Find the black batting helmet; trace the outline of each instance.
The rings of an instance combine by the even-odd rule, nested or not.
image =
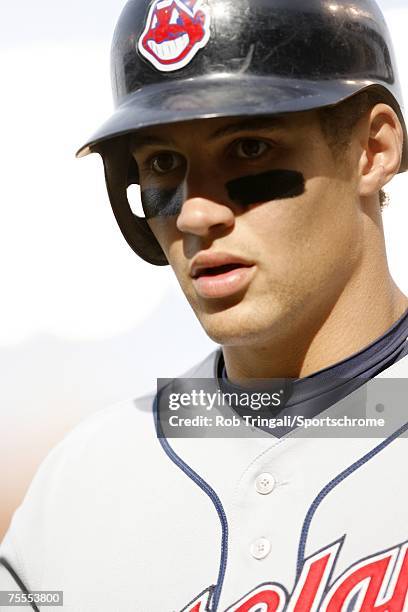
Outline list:
[[[405,136],[401,172],[408,168],[407,136],[399,81],[390,37],[383,15],[374,0],[130,0],[124,8],[115,31],[112,46],[112,82],[115,106],[114,113],[77,153],[78,157],[98,151],[104,160],[106,182],[113,210],[124,237],[135,252],[148,262],[161,266],[169,263],[145,220],[133,214],[127,198],[127,186],[138,181],[138,172],[122,136],[146,127],[195,119],[249,115],[268,115],[310,110],[335,105],[363,90],[377,88],[380,98],[394,108],[402,124]]]

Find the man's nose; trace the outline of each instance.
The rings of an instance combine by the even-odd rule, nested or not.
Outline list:
[[[214,228],[221,231],[231,229],[235,222],[235,216],[233,208],[227,204],[223,190],[220,186],[224,177],[217,176],[217,171],[213,168],[206,168],[204,160],[200,168],[191,168],[185,180],[185,198],[180,212],[177,219],[177,227],[179,231],[203,237],[209,236]]]
[[[203,237],[208,236],[214,228],[220,229],[224,228],[229,229],[233,227],[235,220],[235,216],[233,210],[227,205],[215,202],[212,200],[201,197],[189,197],[184,202],[180,213],[177,219],[177,227],[179,231]]]

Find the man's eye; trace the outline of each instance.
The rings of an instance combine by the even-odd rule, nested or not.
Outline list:
[[[244,159],[255,159],[263,155],[269,147],[265,142],[259,140],[253,139],[246,139],[238,142],[235,149],[238,157]]]
[[[164,152],[155,156],[150,160],[150,164],[151,168],[155,173],[160,174],[165,174],[173,171],[177,169],[182,166],[183,162],[183,158],[179,155],[174,153],[168,152]]]

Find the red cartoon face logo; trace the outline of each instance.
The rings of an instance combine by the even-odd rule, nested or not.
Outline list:
[[[159,70],[167,72],[177,70],[186,66],[201,48],[205,47],[210,37],[210,16],[208,7],[203,4],[203,0],[155,0],[150,8],[145,28],[139,40],[138,45],[139,52]]]

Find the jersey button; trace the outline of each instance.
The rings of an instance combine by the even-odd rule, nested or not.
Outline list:
[[[251,553],[254,558],[258,560],[262,560],[268,556],[271,550],[271,544],[268,539],[264,538],[260,538],[253,543],[251,547]]]
[[[274,489],[276,485],[276,481],[274,477],[268,473],[261,473],[256,479],[256,489],[259,494],[263,495],[267,495],[271,493]]]

